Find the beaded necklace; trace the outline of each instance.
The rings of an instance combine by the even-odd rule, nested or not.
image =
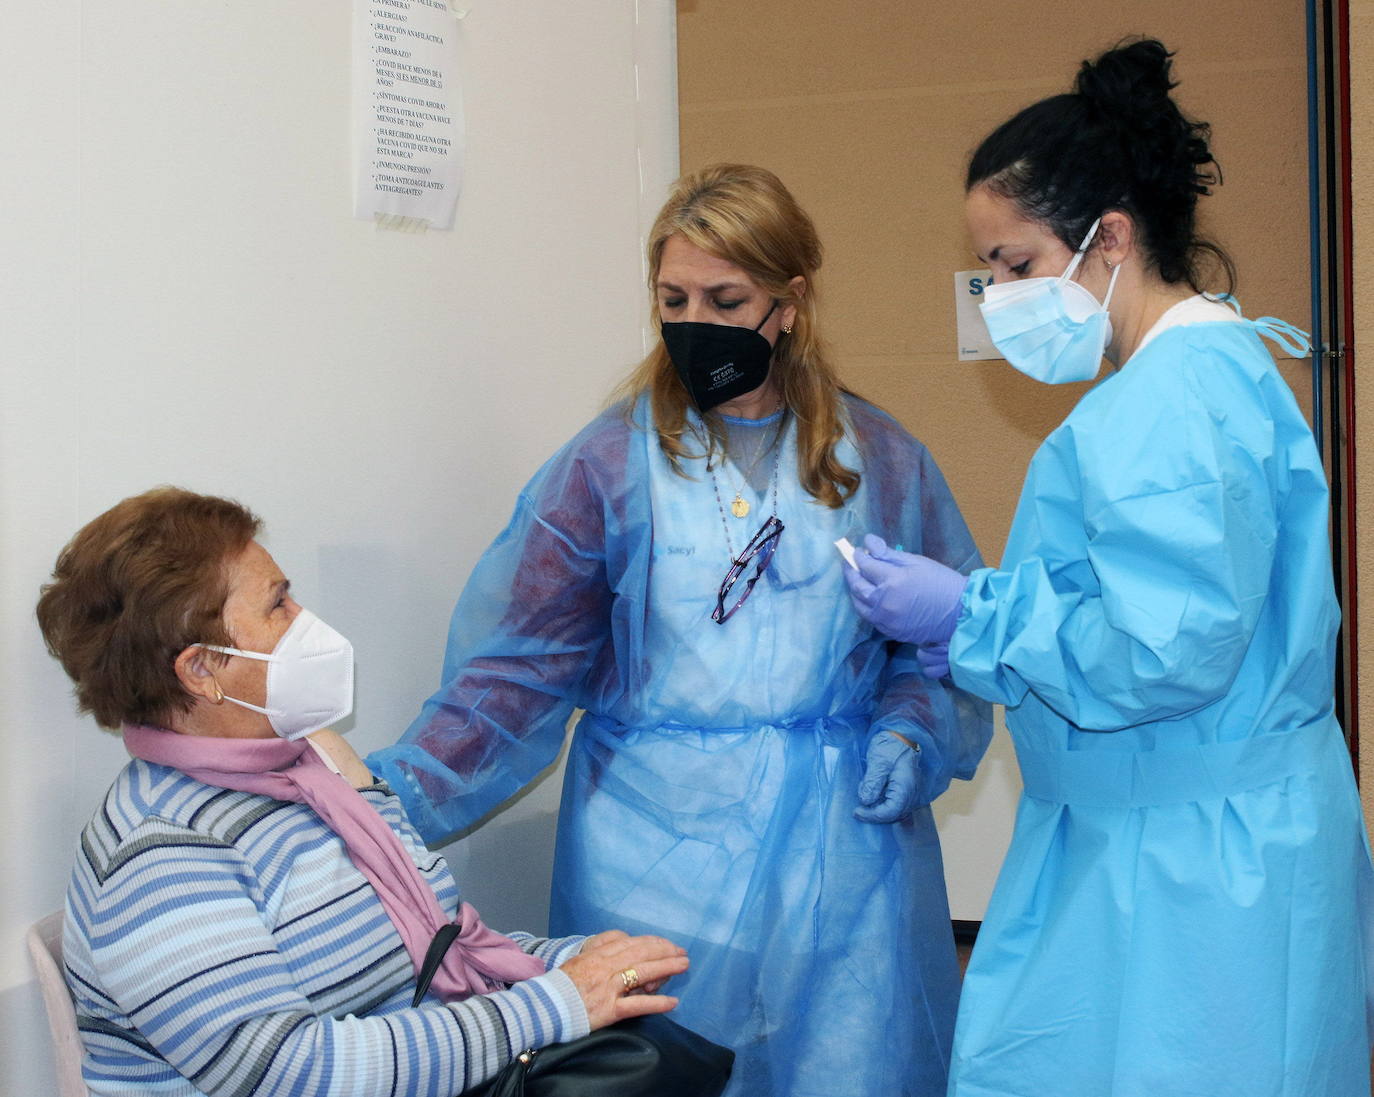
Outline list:
[[[737,562],[724,505],[713,465],[708,459],[707,466],[711,479],[725,535],[728,550],[732,563]],[[780,461],[784,447],[780,430],[771,481],[772,515],[776,518]],[[737,519],[746,516],[749,512],[748,504],[739,492],[731,508]],[[737,504],[743,504],[743,509],[737,509]]]

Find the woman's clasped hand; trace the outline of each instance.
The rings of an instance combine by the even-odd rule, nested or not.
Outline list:
[[[670,1011],[677,1005],[677,998],[656,993],[672,976],[684,973],[690,965],[686,951],[665,938],[654,936],[631,936],[623,931],[611,930],[589,937],[578,954],[563,963],[561,970],[572,979],[586,1007],[590,1028],[594,1030],[626,1018]]]

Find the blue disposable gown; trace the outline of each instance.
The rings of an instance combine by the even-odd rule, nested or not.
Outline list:
[[[585,709],[570,746],[558,834],[551,922],[557,934],[612,928],[663,934],[688,948],[692,970],[669,988],[681,998],[677,1019],[738,1052],[730,1093],[752,1097],[927,1097],[944,1091],[959,982],[936,830],[928,806],[896,825],[862,824],[853,818],[867,741],[877,728],[899,731],[922,744],[924,804],[956,777],[970,777],[990,737],[987,705],[921,676],[912,649],[881,640],[851,609],[833,540],[873,530],[967,572],[980,561],[936,463],[895,421],[860,400],[846,400],[849,429],[837,456],[863,475],[859,492],[838,510],[818,505],[797,482],[793,429],[783,435],[777,512],[786,527],[768,570],[745,605],[722,626],[709,617],[730,560],[716,494],[700,460],[687,461],[685,478],[668,466],[641,403],[629,423],[623,407],[604,413],[544,466],[520,496],[513,519],[477,565],[454,613],[443,684],[399,744],[368,759],[404,799],[411,817],[428,840],[442,839],[511,795],[555,759],[573,706]],[[770,501],[757,494],[748,520],[729,519],[736,552],[769,513]],[[727,468],[722,491],[745,481]]]
[[[952,678],[967,689],[1005,705],[1025,784],[1011,843],[964,984],[949,1093],[962,1097],[1354,1097],[1370,1093],[1366,1001],[1371,986],[1370,861],[1350,761],[1333,713],[1334,648],[1338,622],[1327,534],[1328,494],[1313,436],[1250,322],[1190,324],[1166,330],[1087,396],[1035,454],[1000,569],[975,572],[951,646]]]

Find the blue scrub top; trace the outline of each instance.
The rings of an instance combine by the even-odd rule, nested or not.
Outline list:
[[[953,680],[972,693],[1004,704],[1025,782],[1012,841],[964,984],[950,1089],[958,1097],[1109,1097],[1349,1097],[1370,1092],[1366,1004],[1374,979],[1370,857],[1348,754],[1332,710],[1338,611],[1332,581],[1326,482],[1311,432],[1251,323],[1193,323],[1165,330],[1086,396],[1037,452],[1029,470],[1001,568],[975,572],[950,649]]]

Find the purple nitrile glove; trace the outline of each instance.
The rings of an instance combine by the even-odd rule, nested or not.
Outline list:
[[[926,677],[933,679],[941,679],[950,676],[949,653],[948,641],[938,644],[924,645],[917,648],[916,656],[923,673]]]
[[[855,553],[857,569],[843,569],[856,611],[862,618],[893,639],[921,644],[948,643],[958,618],[963,592],[968,582],[968,577],[927,557],[889,549],[882,539],[872,534],[865,534],[863,551]]]
[[[895,823],[909,817],[917,804],[921,755],[920,748],[885,731],[873,736],[866,753],[865,771],[858,788],[858,796],[861,806],[854,811],[855,819],[870,823]]]

